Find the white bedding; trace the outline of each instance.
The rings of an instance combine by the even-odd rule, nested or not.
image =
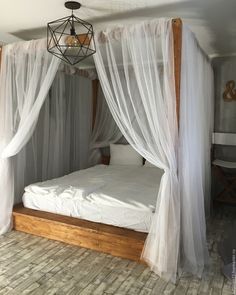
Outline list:
[[[25,188],[25,192],[23,196],[23,202],[25,207],[84,219],[132,229],[144,232],[148,232],[155,207],[162,171],[157,168],[126,166],[114,166],[98,165],[94,167],[72,173],[63,177],[43,182],[30,185]]]

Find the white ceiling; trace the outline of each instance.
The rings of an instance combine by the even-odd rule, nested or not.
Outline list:
[[[212,56],[219,55],[234,55],[236,52],[236,0],[189,0],[185,1],[181,0],[100,0],[81,0],[82,8],[75,13],[79,18],[87,20],[94,25],[95,30],[99,30],[115,24],[128,23],[134,23],[142,20],[163,17],[181,17],[184,22],[188,24],[196,35],[201,45],[207,54]],[[42,0],[34,1],[30,0],[12,1],[0,0],[0,41],[7,43],[12,42],[18,38],[26,40],[40,38],[46,36],[46,26],[47,22],[69,15],[71,13],[64,6],[64,0]]]

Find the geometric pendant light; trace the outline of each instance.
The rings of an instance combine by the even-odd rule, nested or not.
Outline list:
[[[81,4],[75,1],[66,1],[64,6],[72,11],[72,15],[47,23],[47,49],[48,51],[69,64],[73,65],[81,61],[90,56],[96,52],[94,40],[94,35],[93,28],[91,24],[85,21],[80,19],[73,14],[73,11],[81,7]]]

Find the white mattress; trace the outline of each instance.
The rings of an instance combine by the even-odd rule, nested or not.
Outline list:
[[[143,232],[148,232],[155,209],[160,180],[163,172],[157,168],[128,166],[118,166],[97,165],[97,166],[83,170],[78,171],[56,179],[30,185],[25,188],[25,192],[23,196],[23,203],[25,207],[33,209],[55,213],[113,225],[132,229]]]

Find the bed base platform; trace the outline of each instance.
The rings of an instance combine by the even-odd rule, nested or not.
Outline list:
[[[71,217],[30,209],[23,207],[23,204],[19,204],[14,207],[13,212],[13,226],[14,230],[23,232],[50,239],[59,241],[73,245],[91,249],[127,259],[128,259],[143,263],[140,259],[141,254],[147,234],[109,225],[93,222]]]

